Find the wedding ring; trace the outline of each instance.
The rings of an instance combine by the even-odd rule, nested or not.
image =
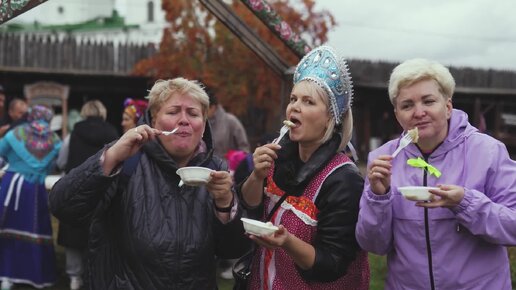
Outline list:
[[[138,128],[136,126],[135,131],[137,134],[138,132]]]

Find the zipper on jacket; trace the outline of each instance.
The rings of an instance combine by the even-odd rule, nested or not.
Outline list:
[[[429,270],[429,274],[431,290],[435,290],[435,284],[434,279],[433,270],[432,251],[430,242],[429,223],[428,208],[424,208],[425,230],[425,235],[427,250],[428,264]],[[427,169],[425,166],[425,170],[423,170],[424,175],[423,176],[423,185],[427,187]],[[428,157],[427,155],[423,155],[426,162],[428,162]]]

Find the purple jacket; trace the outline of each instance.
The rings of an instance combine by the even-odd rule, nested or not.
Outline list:
[[[516,162],[511,160],[504,144],[487,135],[479,133],[477,129],[468,123],[467,114],[454,108],[449,125],[449,133],[445,140],[429,157],[427,162],[441,171],[442,175],[439,179],[418,168],[412,167],[406,164],[407,158],[424,157],[414,143],[407,146],[392,162],[391,190],[385,195],[375,195],[370,189],[369,182],[366,178],[356,232],[356,238],[363,249],[381,255],[387,254],[388,272],[384,289],[433,289],[456,289],[511,289],[511,282],[508,255],[505,245],[516,246]],[[440,184],[453,184],[465,187],[465,197],[458,206],[451,209],[443,208],[427,209],[416,207],[414,202],[404,199],[396,188],[401,186],[418,185],[436,186]],[[369,154],[369,162],[384,154],[391,154],[397,147],[399,139],[388,142]]]

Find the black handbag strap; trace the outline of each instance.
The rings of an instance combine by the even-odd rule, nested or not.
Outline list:
[[[282,195],[278,201],[274,206],[271,211],[268,215],[265,221],[270,221],[270,220],[276,211],[283,202],[288,196],[288,194],[286,193]]]
[[[253,242],[251,250],[246,254],[243,256],[248,256],[250,253],[250,258],[247,263],[241,271],[241,275],[244,275],[246,279],[250,274],[250,270],[252,258],[256,252],[258,248]],[[277,203],[274,206],[271,211],[268,215],[265,221],[269,221],[272,217],[279,207],[288,196],[287,192],[285,194],[281,196]],[[233,270],[233,275],[235,275],[235,271]],[[233,269],[234,269],[235,265],[233,265]]]

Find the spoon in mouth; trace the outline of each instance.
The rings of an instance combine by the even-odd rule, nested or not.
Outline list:
[[[170,131],[163,131],[160,133],[166,136],[173,134],[177,131],[179,127],[176,127],[176,128]]]

